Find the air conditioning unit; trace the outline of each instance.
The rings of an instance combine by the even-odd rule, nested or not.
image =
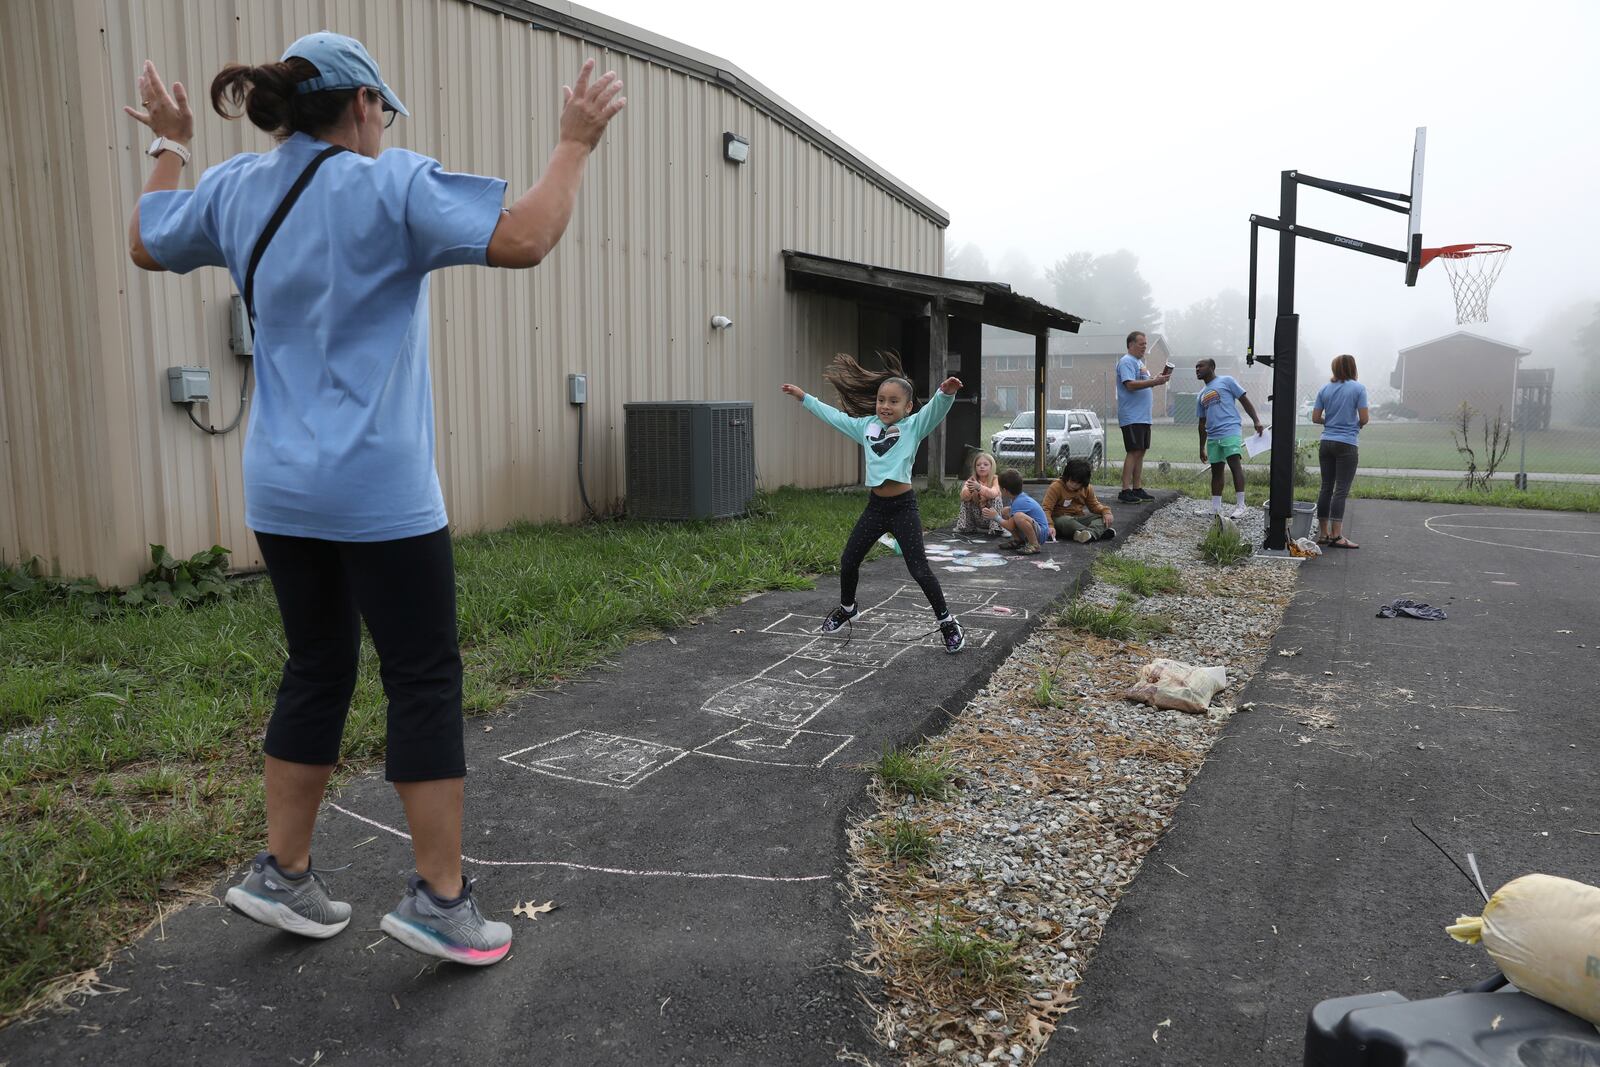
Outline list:
[[[626,512],[632,518],[678,520],[734,517],[746,514],[755,490],[753,406],[750,402],[679,402],[633,402],[625,404]]]

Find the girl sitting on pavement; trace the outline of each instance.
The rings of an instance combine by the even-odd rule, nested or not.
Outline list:
[[[1050,484],[1043,499],[1042,509],[1050,519],[1059,538],[1069,538],[1079,543],[1110,539],[1115,536],[1112,511],[1097,499],[1091,484],[1092,466],[1086,458],[1076,458],[1068,461],[1060,477]]]
[[[988,452],[979,452],[974,456],[972,476],[962,485],[960,512],[953,529],[955,533],[997,537],[1002,531],[998,518],[984,516],[984,509],[994,509],[999,502],[1000,490],[994,457]]]
[[[901,371],[898,358],[886,353],[887,371],[867,371],[852,357],[841,353],[823,375],[839,392],[846,411],[837,410],[794,384],[782,384],[782,391],[863,448],[869,499],[846,544],[841,558],[840,603],[821,624],[821,633],[833,634],[859,614],[855,601],[860,565],[883,532],[891,533],[900,546],[908,571],[922,589],[934,611],[947,653],[959,653],[965,645],[962,627],[949,612],[941,588],[926,559],[920,514],[910,476],[918,446],[947,414],[962,383],[955,376],[945,379],[926,406],[913,414],[914,387]]]
[[[1054,540],[1054,532],[1041,506],[1024,492],[1022,477],[1017,470],[1009,468],[999,476],[1003,506],[994,512],[1005,530],[1012,535],[1012,540],[999,547],[1016,550],[1022,555],[1037,555],[1040,550],[1040,543]]]

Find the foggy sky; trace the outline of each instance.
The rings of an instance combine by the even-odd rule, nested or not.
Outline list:
[[[1600,300],[1600,63],[1600,2],[1356,2],[1337,5],[1026,2],[965,3],[816,0],[794,7],[751,6],[746,0],[589,0],[597,10],[725,58],[951,214],[946,248],[976,242],[993,265],[1017,252],[1041,268],[1072,251],[1133,250],[1159,308],[1183,307],[1227,287],[1246,288],[1249,214],[1276,217],[1281,170],[1399,191],[1408,189],[1414,127],[1429,127],[1423,210],[1424,245],[1493,240],[1515,246],[1490,302],[1490,322],[1461,328],[1523,344],[1554,314],[1578,300]],[[1407,290],[1399,263],[1301,240],[1297,292],[1303,333],[1335,351],[1353,351],[1387,367],[1395,349],[1458,329],[1443,268],[1436,262]],[[1405,217],[1302,187],[1301,222],[1399,249],[1405,245]],[[1265,242],[1262,278],[1275,278],[1275,248]]]

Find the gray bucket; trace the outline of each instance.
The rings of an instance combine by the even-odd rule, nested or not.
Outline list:
[[[1295,501],[1292,506],[1292,513],[1289,525],[1289,540],[1295,540],[1311,536],[1317,506],[1311,502]],[[1271,506],[1270,501],[1263,504],[1263,522],[1270,528],[1271,523],[1270,510]]]

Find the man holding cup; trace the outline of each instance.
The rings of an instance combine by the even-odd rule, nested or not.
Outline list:
[[[1143,361],[1147,346],[1146,334],[1141,331],[1133,331],[1126,338],[1127,353],[1116,364],[1118,422],[1122,433],[1125,452],[1122,468],[1120,502],[1135,503],[1155,499],[1141,487],[1144,458],[1150,446],[1153,412],[1153,388],[1169,381],[1173,368],[1169,362],[1159,376],[1152,376]]]

